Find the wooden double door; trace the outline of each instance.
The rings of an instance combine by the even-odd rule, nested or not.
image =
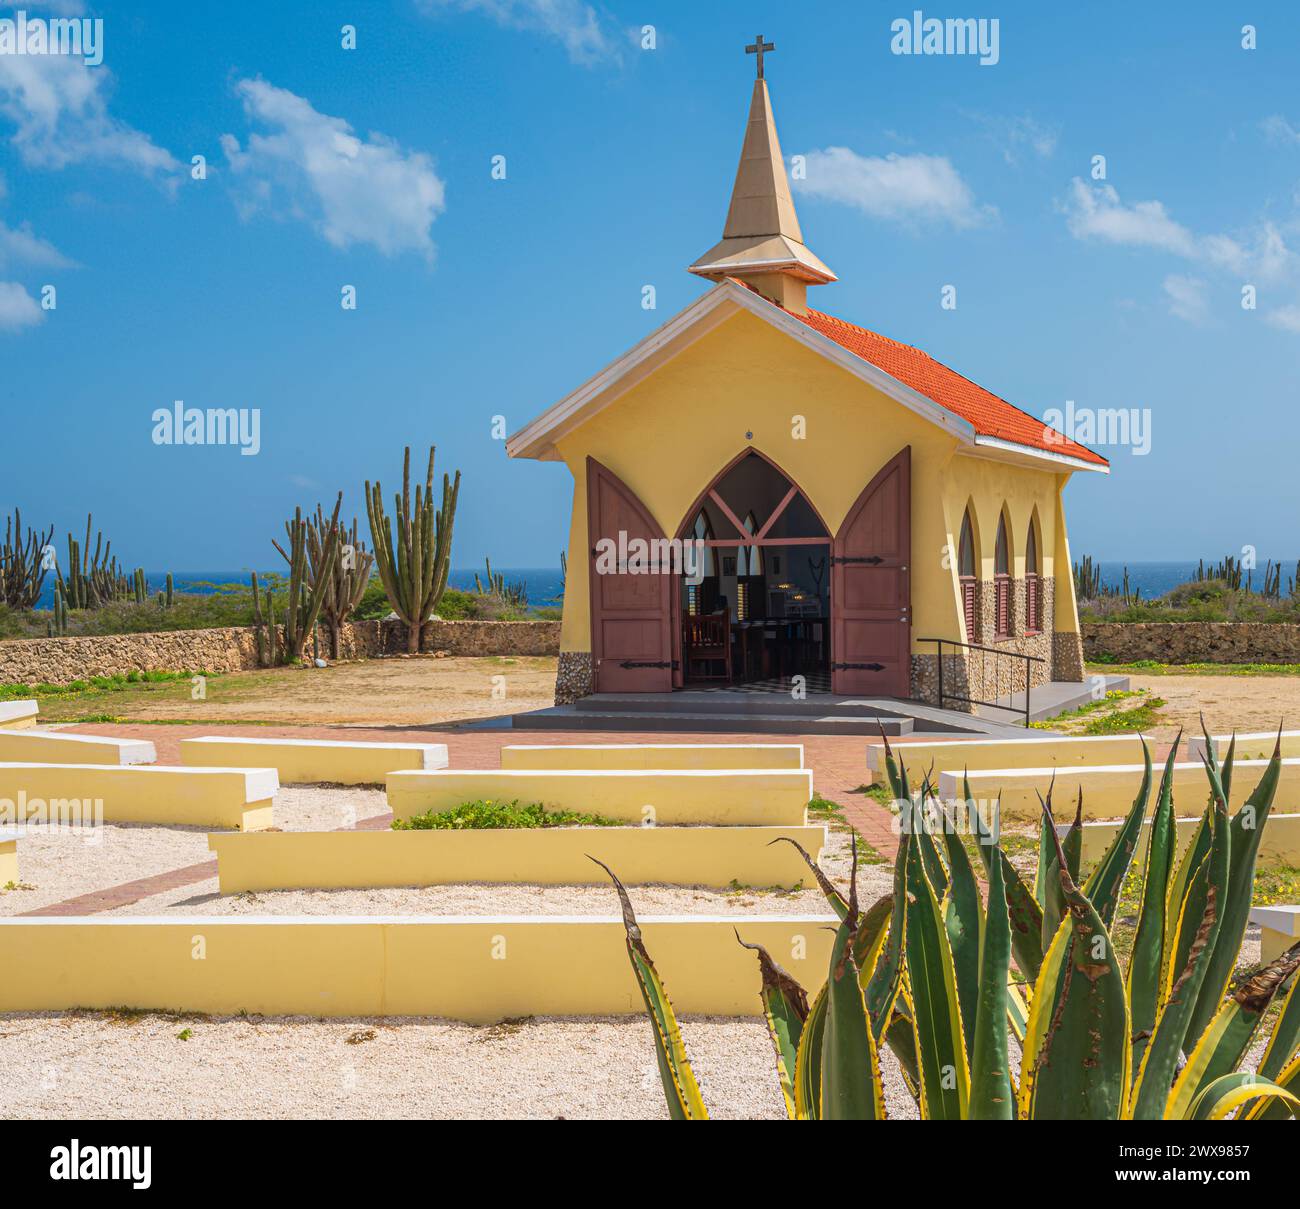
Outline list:
[[[910,691],[910,447],[905,447],[867,483],[831,542],[831,655],[832,689],[836,694],[907,697]],[[596,692],[668,692],[681,683],[681,580],[668,569],[649,573],[619,565],[600,574],[597,565],[603,541],[623,549],[636,538],[662,541],[665,535],[633,491],[610,470],[589,457],[587,466],[590,608]]]

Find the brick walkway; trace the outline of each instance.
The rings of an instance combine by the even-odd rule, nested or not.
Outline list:
[[[644,743],[700,742],[702,737],[692,732],[635,732],[601,735],[590,732],[537,732],[424,728],[400,728],[221,726],[206,727],[138,724],[87,724],[66,728],[82,733],[149,740],[155,744],[159,764],[179,764],[179,741],[200,733],[220,733],[232,736],[341,739],[359,741],[447,743],[451,767],[489,770],[500,766],[500,747],[513,743],[589,743],[593,742]],[[869,739],[862,736],[781,736],[746,734],[710,735],[703,741],[745,743],[797,742],[804,745],[806,767],[812,768],[816,793],[843,806],[845,819],[879,854],[892,859],[898,849],[891,812],[856,790],[867,781],[865,750]],[[215,859],[84,894],[22,914],[27,917],[88,915],[123,907],[164,892],[209,880],[218,874]],[[392,815],[381,815],[358,822],[357,829],[383,829],[389,825]]]

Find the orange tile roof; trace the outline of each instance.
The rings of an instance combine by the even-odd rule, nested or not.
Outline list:
[[[1100,466],[1108,466],[1108,460],[930,357],[923,351],[826,314],[811,310],[804,315],[790,314],[823,335],[974,426],[977,434],[1048,452],[1070,456]]]

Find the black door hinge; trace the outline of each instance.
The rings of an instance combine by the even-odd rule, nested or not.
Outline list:
[[[885,665],[878,663],[865,663],[833,662],[831,666],[833,670],[860,670],[881,671],[885,670]]]
[[[677,661],[666,661],[622,661],[619,666],[623,668],[630,669],[646,668],[651,669],[664,669],[677,670],[679,665]]]
[[[832,564],[856,564],[879,565],[885,561],[881,556],[871,556],[832,556],[830,560]]]

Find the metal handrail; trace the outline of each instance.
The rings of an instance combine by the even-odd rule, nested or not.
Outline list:
[[[938,656],[938,706],[942,709],[946,700],[1003,709],[1014,710],[1014,707],[1003,705],[996,700],[990,701],[972,697],[945,694],[944,687],[943,658],[945,645],[992,654],[996,656],[1023,660],[1025,664],[1025,702],[1023,711],[1025,728],[1029,728],[1031,715],[1030,704],[1031,670],[1028,665],[1033,662],[1046,663],[1045,659],[1016,651],[941,638],[921,638],[919,642],[936,644]],[[995,666],[995,691],[1000,678]],[[1007,696],[1014,696],[1014,682]],[[981,660],[981,673],[985,669]]]

